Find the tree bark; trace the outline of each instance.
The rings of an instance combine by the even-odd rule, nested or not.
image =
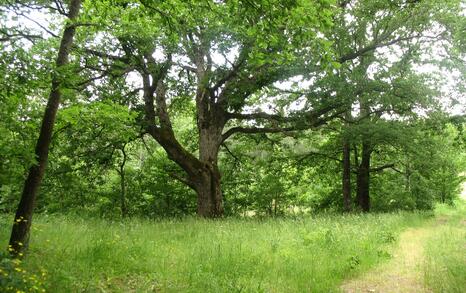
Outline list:
[[[369,189],[370,185],[370,162],[372,150],[370,145],[367,141],[362,143],[362,147],[361,162],[358,168],[357,179],[357,199],[359,207],[365,212],[370,212],[370,193]]]
[[[195,184],[196,186],[195,190],[197,194],[198,199],[197,204],[197,212],[199,216],[211,218],[220,217],[223,215],[223,194],[222,196],[220,177],[221,179],[220,173],[217,166],[210,166],[201,174],[200,178],[195,178],[197,179]]]
[[[35,149],[35,154],[37,162],[30,167],[27,178],[25,181],[21,198],[16,213],[9,243],[9,251],[13,256],[17,256],[28,247],[31,222],[37,194],[45,172],[52,135],[57,112],[59,107],[61,96],[60,87],[62,83],[61,77],[55,74],[52,79],[51,90],[44,114],[39,136]],[[58,70],[65,65],[68,64],[69,52],[72,46],[76,28],[74,24],[68,23],[63,33],[56,61],[56,67]],[[68,17],[71,22],[77,18],[81,5],[82,0],[70,0]]]
[[[193,177],[192,180],[195,184],[198,197],[198,215],[205,217],[219,217],[223,215],[223,196],[221,188],[221,174],[218,167],[218,155],[220,146],[222,142],[222,137],[223,123],[219,113],[218,117],[213,119],[209,119],[209,123],[202,118],[199,119],[198,125],[200,134],[199,141],[199,160],[204,167],[197,178]],[[213,112],[209,115],[215,115],[215,110],[210,110]]]

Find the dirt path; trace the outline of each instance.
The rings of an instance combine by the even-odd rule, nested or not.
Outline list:
[[[410,293],[430,292],[423,284],[420,266],[424,258],[424,251],[423,246],[425,238],[426,239],[435,232],[435,225],[429,225],[421,228],[411,228],[402,233],[399,240],[399,245],[394,254],[392,259],[387,263],[380,266],[374,270],[370,271],[356,279],[350,280],[341,287],[342,292],[352,293],[369,292],[388,292],[393,293],[397,292]]]
[[[411,228],[403,232],[400,236],[399,243],[391,260],[387,263],[381,265],[375,269],[368,272],[354,279],[346,281],[341,287],[341,292],[352,293],[374,292],[381,293],[421,293],[432,292],[424,286],[422,271],[422,267],[424,259],[424,244],[428,238],[434,235],[438,226],[444,224],[448,221],[448,217],[437,217],[435,222],[428,223],[422,227],[416,228]],[[466,182],[464,182],[462,192],[460,197],[466,201]],[[464,219],[462,223],[466,223]]]

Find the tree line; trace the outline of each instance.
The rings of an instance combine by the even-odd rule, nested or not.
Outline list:
[[[359,210],[430,209],[435,201],[449,202],[454,198],[461,182],[459,174],[464,166],[464,115],[453,115],[444,110],[462,93],[461,83],[464,78],[464,22],[461,1],[296,0],[224,1],[202,0],[176,1],[77,0],[63,1],[21,1],[0,1],[1,86],[0,207],[4,212],[16,211],[10,243],[13,254],[20,253],[28,243],[33,211],[36,207],[43,212],[83,211],[104,216],[176,216],[196,213],[202,217],[212,218],[249,213],[276,215],[284,213],[329,210],[348,211]],[[447,79],[435,71],[457,77],[454,92],[446,89]],[[429,73],[423,73],[418,69],[428,65]]]

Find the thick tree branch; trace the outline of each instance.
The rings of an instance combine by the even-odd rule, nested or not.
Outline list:
[[[327,122],[344,113],[345,109],[338,109],[332,115],[324,116],[324,115],[337,108],[329,105],[320,109],[308,112],[302,113],[298,116],[294,117],[282,117],[263,113],[247,114],[234,114],[240,117],[253,119],[257,119],[259,118],[273,120],[279,122],[290,122],[295,125],[284,127],[247,127],[239,126],[231,128],[222,135],[222,141],[227,140],[232,135],[236,133],[248,133],[252,134],[257,133],[276,133],[303,130],[314,128],[318,127],[327,123]]]
[[[372,168],[371,167],[370,172],[379,172],[389,168],[393,169],[395,166],[395,164],[393,163],[389,163],[391,164],[386,164],[378,167]]]
[[[294,117],[286,117],[276,114],[270,114],[263,112],[257,112],[255,113],[228,113],[226,114],[228,119],[249,120],[256,120],[258,119],[271,120],[279,122],[288,122],[296,120],[296,118]]]
[[[158,65],[154,57],[150,54],[146,54],[145,58],[148,62],[146,67],[152,79],[152,88],[154,89],[155,97],[156,111],[161,127],[169,131],[174,135],[170,118],[168,112],[166,101],[166,87],[164,83],[164,80],[171,66],[171,56],[162,64]]]

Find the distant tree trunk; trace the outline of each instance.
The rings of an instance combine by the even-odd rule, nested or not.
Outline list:
[[[370,162],[372,150],[370,133],[363,133],[361,151],[361,160],[358,166],[357,179],[357,193],[356,198],[359,206],[363,212],[370,212],[370,190],[369,192],[370,184]],[[359,115],[360,118],[371,122],[370,113],[370,107],[367,100],[360,96],[359,99],[360,112]],[[370,63],[371,57],[361,57],[361,66],[366,72]]]
[[[61,77],[54,74],[52,81],[48,102],[45,110],[38,140],[36,144],[35,153],[37,162],[30,167],[27,178],[25,182],[19,205],[17,209],[10,239],[9,244],[10,251],[13,256],[18,256],[18,254],[27,248],[29,240],[30,229],[37,193],[44,175],[47,162],[50,144],[57,112],[59,107],[61,96],[60,87],[62,83]],[[72,46],[75,33],[76,26],[71,23],[69,23],[64,30],[61,41],[56,61],[56,68],[62,67],[68,63],[69,52]],[[81,5],[82,0],[70,0],[68,18],[72,21],[77,18]]]
[[[175,214],[171,211],[171,206],[170,195],[166,195],[164,199],[165,199],[166,209],[166,215],[171,215]]]
[[[343,199],[344,211],[349,212],[351,211],[351,154],[351,150],[350,143],[347,137],[343,136],[342,149],[342,191]],[[345,114],[346,120],[351,120],[351,115],[350,110],[347,110]],[[345,124],[348,126],[348,123]]]
[[[128,211],[126,201],[126,191],[125,174],[123,170],[120,174],[120,180],[121,190],[120,195],[121,213],[122,217],[126,217],[128,213]]]
[[[407,192],[411,192],[411,170],[409,162],[407,162],[405,166],[405,174],[404,172],[405,180],[405,188]]]
[[[357,198],[359,207],[365,212],[370,212],[370,195],[369,191],[370,183],[370,162],[372,150],[370,145],[367,141],[362,143],[362,147],[361,162],[358,168],[357,181]]]
[[[122,156],[123,154],[123,159],[120,165],[119,164],[119,168],[118,172],[120,176],[120,198],[121,214],[123,218],[127,216],[128,214],[128,210],[126,200],[126,189],[125,174],[125,170],[124,170],[126,163],[127,159],[127,155],[125,149],[126,144],[121,148]]]
[[[347,139],[345,137],[343,140],[343,158],[342,163],[343,167],[342,178],[342,191],[343,197],[344,209],[347,213],[351,211],[351,173],[350,150],[350,145]]]
[[[441,203],[445,203],[446,201],[446,180],[445,173],[444,175],[442,171],[442,178],[443,176],[441,187]]]

